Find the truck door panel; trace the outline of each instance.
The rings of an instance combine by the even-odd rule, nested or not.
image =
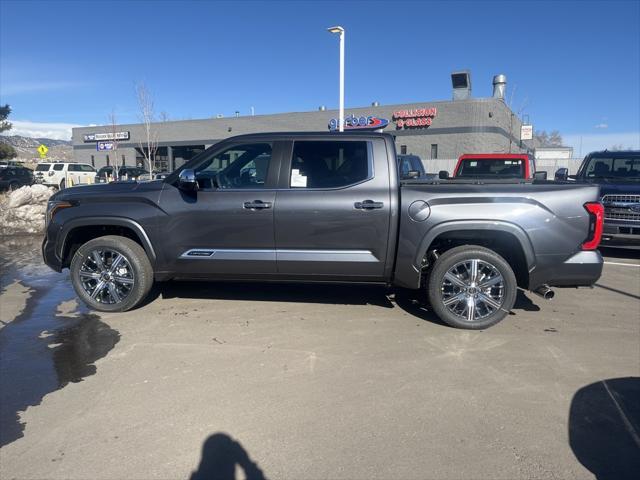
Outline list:
[[[384,277],[390,222],[390,193],[388,167],[384,146],[374,155],[376,142],[369,139],[341,140],[296,140],[289,150],[292,154],[286,157],[281,168],[280,185],[276,198],[275,223],[275,239],[277,255],[278,273],[284,275],[320,276],[333,278],[356,277],[371,280]]]

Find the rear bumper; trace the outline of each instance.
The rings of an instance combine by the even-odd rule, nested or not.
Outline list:
[[[575,254],[562,262],[558,262],[557,259],[547,258],[530,273],[529,289],[534,290],[543,285],[559,287],[576,287],[591,286],[596,283],[602,274],[603,264],[603,259],[599,251],[582,251]]]

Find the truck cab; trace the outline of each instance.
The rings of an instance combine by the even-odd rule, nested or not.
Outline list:
[[[530,156],[526,154],[496,154],[465,154],[460,156],[456,165],[453,176],[455,178],[473,178],[496,179],[514,179],[516,178],[528,180],[534,178],[536,171],[535,160]]]

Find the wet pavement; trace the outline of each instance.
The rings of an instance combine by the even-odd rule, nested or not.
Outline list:
[[[168,283],[155,288],[149,302],[129,314],[96,314],[77,303],[67,273],[57,274],[40,263],[40,238],[22,237],[0,242],[0,473],[1,478],[109,479],[232,478],[240,470],[246,478],[594,478],[634,478],[640,456],[640,317],[640,259],[637,254],[607,249],[604,275],[593,290],[559,290],[551,303],[521,291],[513,314],[492,329],[481,332],[457,331],[441,324],[421,301],[402,291],[392,295],[380,288],[322,286],[200,283]]]
[[[78,382],[97,371],[93,363],[108,353],[119,340],[119,333],[101,321],[99,316],[88,312],[85,306],[78,306],[67,275],[59,275],[42,265],[37,247],[39,239],[31,237],[22,237],[3,242],[0,248],[0,286],[3,290],[8,285],[17,282],[30,290],[30,296],[23,311],[14,319],[3,319],[4,324],[0,334],[0,447],[21,437],[24,426],[19,418],[19,412],[25,411],[28,407],[38,405],[44,396],[73,382]],[[72,308],[62,311],[66,304]]]

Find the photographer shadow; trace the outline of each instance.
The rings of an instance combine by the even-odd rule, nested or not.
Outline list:
[[[235,480],[237,468],[241,469],[246,480],[266,480],[266,478],[256,462],[251,459],[246,451],[239,442],[235,440],[225,433],[218,432],[209,436],[203,445],[201,459],[196,471],[192,473],[190,480]]]

